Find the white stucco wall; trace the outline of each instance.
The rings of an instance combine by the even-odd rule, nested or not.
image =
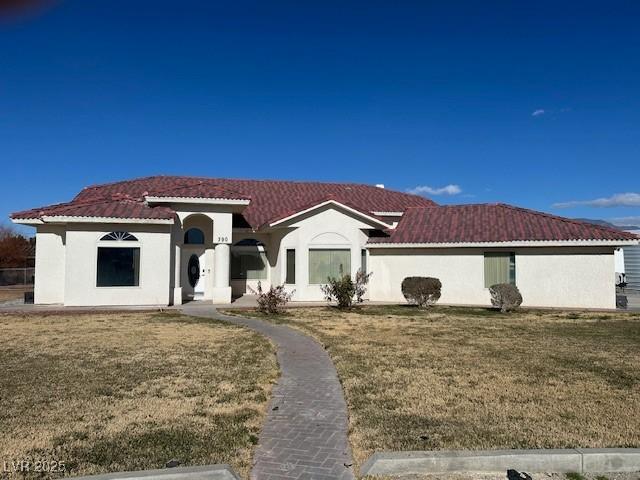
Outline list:
[[[524,300],[523,305],[541,306],[595,308],[615,308],[615,279],[613,273],[615,272],[614,249],[584,250],[567,248],[554,250],[553,254],[549,255],[546,249],[531,249],[516,253],[516,278]]]
[[[301,217],[283,229],[272,234],[271,248],[277,248],[277,257],[271,273],[271,283],[276,284],[284,282],[286,275],[286,249],[296,249],[296,285],[286,285],[287,289],[291,290],[295,289],[293,301],[320,301],[324,299],[319,285],[309,285],[309,262],[308,255],[309,249],[349,249],[351,253],[351,276],[355,276],[361,264],[361,251],[364,247],[368,238],[362,229],[369,229],[373,227],[345,211],[329,206],[320,210],[314,211],[312,215]]]
[[[37,226],[36,241],[35,277],[34,294],[34,302],[37,304],[64,304],[65,270],[65,228],[61,226],[47,225]]]
[[[588,248],[555,247],[551,248],[524,248],[510,249],[516,253],[516,283],[523,296],[523,306],[598,308],[615,308],[615,286],[613,281],[614,263],[613,248]],[[403,279],[408,276],[430,276],[439,278],[443,284],[440,304],[490,305],[490,293],[484,287],[484,250],[478,249],[371,249],[370,254],[370,270],[373,274],[370,285],[371,300],[404,302],[400,286]]]
[[[369,258],[370,270],[373,274],[370,280],[370,299],[377,301],[405,301],[401,291],[401,284],[403,279],[410,276],[424,276],[440,278],[443,286],[440,303],[480,305],[490,304],[490,295],[484,287],[484,261],[482,252],[475,249],[371,249]]]
[[[171,240],[170,225],[109,225],[75,224],[68,226],[66,233],[66,260],[64,288],[64,304],[70,306],[113,305],[167,305],[170,300],[170,264]],[[112,231],[127,231],[136,236],[140,241],[129,246],[140,246],[140,260],[139,287],[96,287],[97,269],[97,245],[108,246],[110,242],[100,242],[100,237]],[[40,274],[36,269],[36,275]]]

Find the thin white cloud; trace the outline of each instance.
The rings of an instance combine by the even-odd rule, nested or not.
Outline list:
[[[609,219],[609,221],[615,225],[620,226],[640,226],[640,216],[629,216],[625,217],[618,217]]]
[[[455,184],[450,184],[443,187],[438,188],[434,188],[429,186],[424,185],[415,187],[407,190],[408,193],[420,195],[447,195],[451,196],[460,194],[462,190],[460,186]]]
[[[538,117],[542,116],[555,117],[559,115],[567,113],[572,111],[572,107],[562,107],[564,108],[544,109],[535,109],[531,114],[532,117]]]
[[[603,208],[626,206],[624,207],[640,207],[640,193],[634,193],[630,192],[628,193],[623,193],[615,194],[609,197],[599,198],[591,200],[575,200],[557,203],[553,204],[553,207],[558,208],[569,208],[579,206],[585,206]]]

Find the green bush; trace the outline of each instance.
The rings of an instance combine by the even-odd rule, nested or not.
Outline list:
[[[341,278],[328,278],[328,283],[320,287],[327,301],[332,302],[336,302],[338,307],[342,309],[351,308],[354,302],[358,303],[362,302],[371,273],[367,274],[359,270],[356,275],[355,282],[351,279],[350,275],[346,275]]]
[[[519,290],[515,285],[503,283],[494,285],[489,288],[491,296],[491,301],[492,305],[499,308],[503,313],[517,309],[522,303],[523,299]]]
[[[430,277],[407,277],[402,281],[401,288],[403,294],[405,298],[409,303],[424,307],[435,304],[441,296],[441,291],[442,285],[439,279]]]

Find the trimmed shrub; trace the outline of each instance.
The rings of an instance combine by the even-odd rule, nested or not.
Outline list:
[[[417,305],[420,307],[425,307],[433,305],[437,302],[441,295],[441,291],[442,285],[440,279],[429,277],[407,277],[402,282],[401,286],[402,292],[405,298],[409,303]]]
[[[330,302],[336,301],[338,308],[343,309],[352,308],[354,301],[357,303],[362,303],[366,289],[371,273],[367,274],[359,270],[354,281],[351,279],[350,275],[346,275],[341,278],[328,278],[328,284],[320,286],[326,300]]]
[[[489,288],[492,305],[499,308],[503,313],[517,309],[521,304],[523,300],[522,296],[518,289],[515,285],[503,283],[494,285]]]
[[[284,307],[292,298],[294,291],[288,292],[285,290],[284,285],[272,286],[266,292],[262,290],[261,282],[258,282],[257,291],[251,289],[253,293],[257,294],[258,297],[257,302],[259,311],[266,314],[277,314],[282,312]]]

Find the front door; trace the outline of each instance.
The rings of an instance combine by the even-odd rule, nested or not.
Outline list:
[[[205,276],[206,272],[205,257],[205,252],[194,252],[189,255],[187,265],[187,279],[189,286],[193,292],[193,300],[203,299],[205,292]]]

